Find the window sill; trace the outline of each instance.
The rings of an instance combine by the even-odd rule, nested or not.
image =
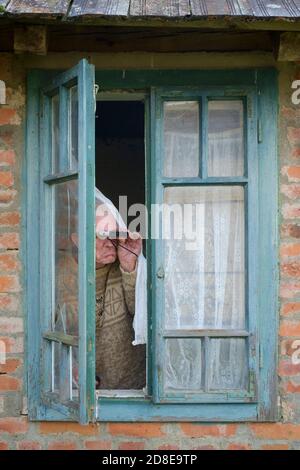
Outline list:
[[[149,399],[138,397],[123,398],[101,397],[97,396],[97,420],[103,422],[147,422],[156,421],[174,422],[178,421],[201,422],[223,422],[258,421],[258,407],[257,403],[223,404],[155,404]]]

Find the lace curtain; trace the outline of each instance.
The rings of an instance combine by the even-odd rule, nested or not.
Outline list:
[[[164,242],[165,272],[165,328],[174,330],[179,329],[245,329],[245,276],[244,189],[240,185],[169,187],[165,189],[164,202],[168,204],[179,204],[184,212],[186,205],[192,205],[190,220],[183,225],[184,235],[180,240],[172,237]],[[209,364],[206,357],[204,366],[204,340],[200,338],[178,339],[167,339],[165,344],[167,363],[165,378],[165,389],[178,389],[201,390],[204,385],[204,367],[208,367],[209,390],[241,389],[246,386],[247,375],[246,346],[244,339],[210,339],[209,356]],[[244,162],[242,112],[241,102],[237,101],[211,102],[209,118],[208,151],[208,176],[237,176],[243,174]],[[181,152],[181,166],[186,176],[192,176],[194,171],[193,162],[198,156],[198,139],[196,133],[198,125],[195,103],[191,104],[192,110],[188,110],[188,102],[185,102],[185,114],[181,111],[172,115],[173,121],[166,130],[167,138],[165,142],[167,162],[164,169],[169,177],[172,172],[172,164],[176,174],[179,170],[178,156]],[[177,129],[190,130],[184,136]],[[193,119],[193,124],[181,121]],[[175,135],[171,137],[172,127]],[[195,238],[190,238],[193,231]]]

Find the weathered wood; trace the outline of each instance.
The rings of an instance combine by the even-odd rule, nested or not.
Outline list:
[[[248,337],[249,333],[245,330],[215,329],[190,329],[192,330],[184,329],[180,329],[176,330],[165,330],[162,335],[166,338],[191,338],[202,337],[229,338],[241,338]]]
[[[68,346],[78,347],[78,337],[76,336],[68,335],[60,332],[48,331],[50,332],[46,332],[43,334],[43,338],[48,340],[51,341],[61,343]]]
[[[300,61],[300,33],[293,33],[285,32],[280,35],[279,47],[277,61]]]
[[[118,16],[127,16],[129,12],[129,8],[130,0],[113,0],[115,1],[107,0],[74,0],[71,8],[69,14],[70,17],[77,16],[99,15]]]
[[[66,27],[48,27],[48,51],[59,52],[75,51],[106,52],[134,51],[157,52],[228,51],[273,51],[271,36],[268,32],[232,33],[226,34],[220,32],[216,33],[213,32],[207,33],[192,29],[185,29],[172,28],[171,30],[158,28],[154,30],[150,28],[109,28],[76,26],[71,29]]]
[[[70,1],[68,0],[11,0],[6,8],[7,12],[19,15],[28,14],[36,15],[40,14],[53,15],[64,15],[67,13]]]
[[[47,55],[47,30],[46,26],[42,25],[16,25],[14,29],[14,50],[15,54],[30,53],[42,55]]]
[[[169,17],[179,17],[191,15],[189,0],[162,0],[164,1],[156,0],[131,0],[130,11],[130,16],[146,16]]]

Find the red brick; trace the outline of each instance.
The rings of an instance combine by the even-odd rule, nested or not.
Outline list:
[[[288,141],[293,145],[298,144],[300,141],[300,129],[297,127],[288,127],[287,129],[287,133]]]
[[[238,426],[234,424],[222,425],[209,425],[211,424],[204,425],[188,423],[181,423],[181,429],[184,434],[190,437],[204,437],[208,436],[219,437],[225,436],[223,437],[233,436],[236,432]]]
[[[4,317],[0,316],[0,330],[2,334],[4,334],[11,333],[9,334],[22,333],[23,331],[23,322],[22,318],[10,317]]]
[[[15,161],[15,152],[12,150],[0,150],[0,166],[11,165],[13,165]]]
[[[12,173],[9,171],[0,171],[0,186],[7,188],[8,188],[12,187],[14,183],[14,179]]]
[[[292,109],[294,108],[287,107],[283,105],[282,107],[281,105],[281,116],[282,116],[288,119],[289,118],[295,118],[297,114],[296,110]]]
[[[283,387],[286,392],[289,393],[300,393],[300,384],[295,384],[291,381],[290,381],[286,383],[285,383]]]
[[[281,192],[288,198],[292,200],[298,199],[300,196],[300,185],[296,184],[291,184],[287,185],[282,185],[281,188]]]
[[[290,356],[294,353],[297,348],[295,345],[295,339],[282,339],[281,342],[281,353],[284,357],[284,355]]]
[[[297,160],[300,158],[300,148],[293,148],[291,154],[291,158]]]
[[[18,379],[17,378],[6,375],[0,375],[0,391],[17,391],[21,389],[21,381]],[[0,431],[1,429],[1,422],[0,424]]]
[[[293,337],[295,337],[300,336],[300,322],[298,322],[284,321],[280,326],[280,336]]]
[[[20,264],[16,253],[0,253],[0,271],[15,271],[19,270]]]
[[[293,263],[283,263],[281,266],[281,273],[291,277],[300,277],[300,263],[296,262],[291,262]]]
[[[20,245],[19,239],[19,235],[16,233],[12,233],[14,232],[10,233],[6,233],[0,234],[0,248],[9,249],[18,249]]]
[[[19,283],[18,278],[16,275],[6,276],[0,275],[0,292],[18,292],[20,291],[20,287]]]
[[[28,432],[28,427],[29,429],[27,418],[0,418],[0,432],[5,432],[11,434],[19,434]]]
[[[300,295],[300,284],[296,283],[292,283],[284,284],[286,283],[281,283],[280,290],[280,296],[283,298],[287,299],[291,299],[296,297]]]
[[[292,315],[296,313],[300,313],[300,302],[292,302],[290,303],[286,303],[282,306],[281,310],[281,314],[285,316],[290,315]]]
[[[299,374],[300,372],[300,364],[292,364],[291,360],[287,361],[286,360],[282,360],[279,364],[278,372],[280,376],[295,376]]]
[[[250,445],[244,444],[239,444],[233,443],[228,445],[227,450],[239,450],[237,451],[245,450],[250,450],[252,449],[248,446]]]
[[[292,219],[299,218],[300,216],[300,205],[287,203],[282,205],[282,214],[285,219]]]
[[[15,109],[5,108],[0,108],[0,126],[3,125],[12,125],[17,123],[18,122],[16,110]]]
[[[7,354],[18,354],[24,352],[24,346],[23,337],[16,338],[5,336],[0,336],[0,344],[4,343],[5,345],[5,349]]]
[[[6,442],[1,441],[0,444],[0,451],[3,451],[8,450],[8,443]]]
[[[75,441],[52,441],[48,446],[48,450],[75,450],[77,449],[77,445]]]
[[[0,225],[3,226],[16,226],[20,224],[21,217],[19,212],[4,212],[0,213]]]
[[[284,237],[289,237],[299,239],[300,237],[300,225],[294,224],[283,224],[281,228],[281,236]]]
[[[282,168],[282,174],[287,176],[289,181],[293,182],[297,182],[300,181],[300,166],[286,166]]]
[[[11,190],[7,189],[8,190],[0,190],[0,203],[3,204],[7,204],[13,201],[15,194],[16,196],[16,192],[15,190]]]
[[[19,302],[18,303],[18,298],[13,294],[0,294],[0,310],[3,310],[11,312],[15,312],[18,308]]]
[[[5,364],[1,364],[0,362],[0,374],[7,374],[15,372],[20,366],[21,364],[21,360],[19,359],[8,358]]]
[[[77,423],[55,422],[41,422],[39,428],[39,432],[42,434],[48,434],[69,433],[67,432],[74,433],[84,435],[88,435],[90,436],[98,434],[98,426],[94,425],[84,426]]]
[[[280,423],[249,423],[250,428],[256,437],[260,439],[277,440],[289,440],[287,441],[296,440],[300,440],[300,424]]]
[[[144,450],[145,446],[146,445],[142,442],[124,442],[120,444],[118,448],[120,450]]]
[[[271,444],[269,445],[264,445],[260,448],[263,450],[281,450],[289,450],[289,445],[287,444],[280,444],[274,445],[276,444]]]
[[[85,444],[85,448],[89,450],[111,450],[112,448],[112,442],[110,441],[100,440],[98,441],[86,441]]]
[[[18,450],[41,450],[41,445],[39,442],[35,441],[20,441],[22,442],[18,442],[17,446]]]
[[[179,447],[175,445],[168,444],[164,444],[164,445],[159,446],[157,450],[179,450]]]
[[[108,432],[112,435],[120,435],[136,437],[152,438],[159,437],[163,436],[164,434],[159,423],[110,423],[108,426]]]
[[[294,243],[292,244],[284,244],[281,246],[280,253],[282,257],[290,257],[299,256],[300,254],[300,243]]]

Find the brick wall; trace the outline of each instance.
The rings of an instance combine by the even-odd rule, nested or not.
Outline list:
[[[0,450],[13,449],[172,449],[300,449],[300,365],[293,365],[291,359],[295,339],[300,341],[300,106],[291,105],[290,83],[295,79],[300,79],[300,64],[284,65],[280,67],[280,121],[279,125],[280,191],[281,235],[280,252],[281,274],[280,297],[280,324],[279,339],[280,359],[278,372],[281,404],[281,420],[277,423],[212,424],[166,423],[105,423],[84,427],[74,423],[29,423],[24,408],[24,340],[23,333],[24,323],[22,287],[22,271],[20,261],[21,201],[22,193],[21,174],[23,157],[25,110],[25,73],[21,60],[4,54],[0,56],[0,78],[6,82],[8,95],[7,106],[0,105],[0,345],[4,343],[8,354],[6,365],[0,365]]]

